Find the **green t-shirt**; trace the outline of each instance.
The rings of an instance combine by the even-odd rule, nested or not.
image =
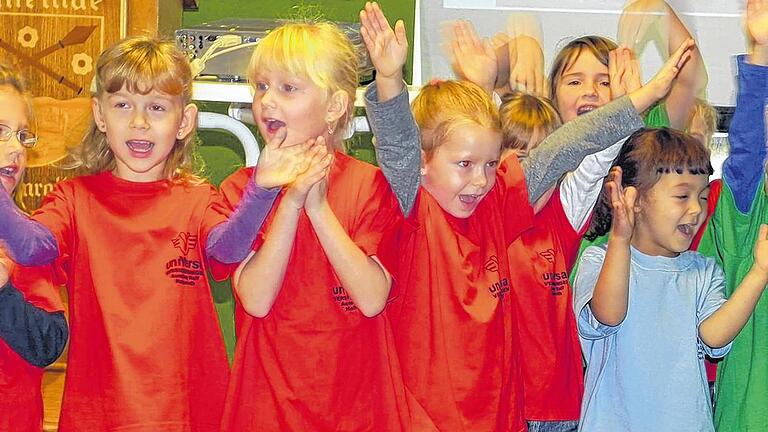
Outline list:
[[[670,127],[670,122],[667,111],[664,104],[658,104],[647,112],[644,118],[644,122],[647,127],[655,128]],[[582,239],[579,250],[577,259],[570,274],[570,280],[572,286],[574,282],[575,277],[583,251],[590,246],[599,246],[607,243],[609,234],[607,233],[593,240]]]
[[[715,420],[716,429],[720,432],[735,432],[768,431],[768,330],[768,299],[763,298],[758,302],[753,315],[735,339],[730,353],[718,366]],[[717,207],[703,235],[698,249],[701,254],[714,257],[723,268],[726,279],[726,297],[730,296],[749,271],[754,261],[753,246],[762,223],[768,223],[768,202],[765,191],[765,178],[760,183],[758,190],[748,213],[741,213],[736,206],[734,196],[728,185],[724,183]]]

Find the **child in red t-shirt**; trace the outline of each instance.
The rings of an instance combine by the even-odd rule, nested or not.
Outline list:
[[[395,431],[407,429],[403,386],[386,317],[381,313],[390,296],[391,276],[377,257],[384,232],[399,220],[397,203],[379,169],[341,153],[343,134],[350,124],[357,83],[357,55],[343,32],[331,23],[294,22],[280,26],[259,42],[253,54],[249,75],[254,90],[253,113],[262,136],[269,138],[285,130],[287,147],[310,140],[316,143],[310,168],[280,195],[249,255],[233,275],[234,287],[243,310],[238,323],[238,340],[222,428],[226,431]],[[261,170],[261,166],[239,170],[220,185],[223,193],[232,204],[240,201],[243,181]],[[243,239],[250,247],[252,239]]]
[[[26,272],[15,273],[16,264],[6,255],[4,248],[0,247],[0,395],[0,430],[28,432],[38,432],[42,431],[43,413],[41,389],[43,368],[56,360],[63,350],[68,336],[68,330],[63,311],[63,305],[49,278],[28,274],[32,277],[24,278]],[[0,182],[2,186],[0,193],[8,200],[23,176],[26,165],[26,148],[36,145],[36,137],[31,130],[31,103],[24,81],[17,71],[0,63]]]
[[[64,272],[69,296],[71,339],[59,430],[172,430],[207,431],[219,428],[229,372],[224,347],[205,273],[209,256],[226,263],[238,254],[239,238],[257,230],[278,191],[270,189],[292,181],[304,168],[307,145],[283,150],[280,135],[269,143],[260,157],[264,169],[248,183],[248,194],[230,218],[215,189],[194,174],[193,155],[197,108],[190,103],[192,74],[186,57],[170,42],[144,37],[125,38],[105,51],[97,61],[93,102],[94,121],[76,156],[78,161],[94,174],[60,182],[32,217],[53,233],[58,251],[57,266]],[[9,220],[21,216],[4,214]]]
[[[434,82],[424,87],[412,104],[413,115],[421,131],[421,172],[410,173],[401,156],[388,176],[396,192],[413,177],[421,182],[413,210],[392,249],[399,266],[395,273],[397,297],[387,311],[391,318],[415,428],[436,428],[442,430],[525,430],[517,356],[520,349],[512,306],[517,286],[506,296],[514,284],[510,273],[517,263],[508,264],[507,251],[533,223],[529,199],[535,201],[550,185],[540,187],[542,170],[558,178],[571,167],[563,166],[558,157],[565,146],[581,149],[586,140],[584,131],[592,131],[605,143],[601,150],[625,135],[606,137],[600,130],[629,127],[629,132],[642,125],[637,114],[664,95],[674,75],[667,70],[665,88],[660,81],[606,107],[599,117],[592,113],[563,128],[519,165],[515,156],[505,159],[496,172],[502,140],[498,113],[489,95],[478,86],[464,82]],[[377,81],[366,96],[369,118],[378,142],[377,152],[382,167],[392,162],[393,148],[407,154],[417,140],[406,126],[413,121],[404,103],[401,69],[408,48],[401,22],[392,30],[376,4],[369,4],[361,15],[363,26],[362,34],[377,69]],[[477,39],[470,49],[453,46],[460,54],[471,55],[473,49],[488,53],[488,46]],[[569,222],[564,216],[551,222]],[[545,208],[547,215],[557,210]],[[622,118],[609,118],[621,112]],[[575,404],[578,419],[578,395]],[[683,51],[676,53],[678,62]]]

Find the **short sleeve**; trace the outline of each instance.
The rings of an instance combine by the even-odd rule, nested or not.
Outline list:
[[[360,188],[358,196],[350,199],[356,199],[359,204],[358,216],[349,234],[354,243],[365,253],[369,256],[377,255],[380,244],[385,233],[392,232],[393,227],[400,223],[403,217],[397,201],[381,171],[377,170],[369,188]]]
[[[715,263],[714,259],[706,259],[706,270],[703,272],[705,276],[705,283],[700,284],[703,288],[697,292],[697,327],[721,307],[726,301],[724,292],[725,288],[725,276],[720,266]],[[698,339],[705,353],[713,358],[719,358],[724,356],[731,350],[732,342],[723,347],[717,348],[708,347],[704,342]]]
[[[217,190],[212,185],[207,184],[209,199],[204,213],[200,230],[201,239],[207,239],[208,235],[213,228],[219,224],[227,221],[229,215],[232,211]]]
[[[25,300],[34,306],[49,313],[65,311],[64,306],[58,287],[65,282],[64,276],[54,263],[46,266],[30,267],[16,265],[11,276],[11,280],[14,287],[24,296]]]
[[[220,184],[219,189],[223,202],[228,206],[230,210],[234,210],[240,202],[246,185],[253,174],[254,168],[247,167],[249,168],[242,168],[236,171],[229,176]]]
[[[502,212],[504,219],[504,229],[506,244],[510,245],[524,231],[532,227],[534,215],[533,208],[530,203],[524,173],[517,157],[512,155],[504,159],[497,173],[497,193],[501,193]]]
[[[601,247],[588,247],[584,252],[581,258],[580,263],[574,284],[574,310],[577,321],[577,326],[579,334],[582,338],[592,340],[601,339],[615,334],[622,325],[613,326],[608,326],[601,323],[594,317],[589,304],[592,298],[595,286],[604,262],[606,253],[605,249]]]
[[[55,185],[52,191],[45,196],[40,207],[32,214],[32,218],[41,223],[50,230],[56,239],[59,250],[59,256],[70,255],[72,250],[74,218],[73,200],[75,199],[72,186],[69,182],[62,182]]]

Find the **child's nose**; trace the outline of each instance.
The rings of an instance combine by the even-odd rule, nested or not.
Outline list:
[[[699,199],[694,199],[690,205],[689,208],[689,213],[693,215],[698,215],[702,213],[703,209],[703,207],[700,202]]]
[[[265,105],[272,106],[274,105],[275,99],[273,91],[271,87],[264,91],[261,97],[261,103]]]
[[[147,128],[148,125],[145,114],[140,110],[136,110],[134,114],[131,119],[130,126],[133,128],[138,128],[142,129]]]
[[[597,97],[598,93],[598,89],[599,83],[595,82],[591,82],[593,83],[588,83],[588,85],[584,86],[585,90],[584,96],[594,97]]]
[[[485,169],[481,167],[481,168],[476,171],[474,178],[473,185],[480,188],[484,188],[487,185],[488,181],[488,177]]]

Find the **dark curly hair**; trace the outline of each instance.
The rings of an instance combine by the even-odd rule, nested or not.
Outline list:
[[[634,186],[638,191],[638,196],[643,196],[656,184],[663,174],[673,173],[682,174],[686,171],[694,175],[710,175],[714,172],[710,162],[710,151],[700,142],[684,132],[667,128],[643,128],[632,134],[626,141],[613,165],[623,168],[622,187]],[[612,220],[612,209],[610,198],[604,188],[595,208],[589,229],[584,237],[590,241],[609,232]]]

